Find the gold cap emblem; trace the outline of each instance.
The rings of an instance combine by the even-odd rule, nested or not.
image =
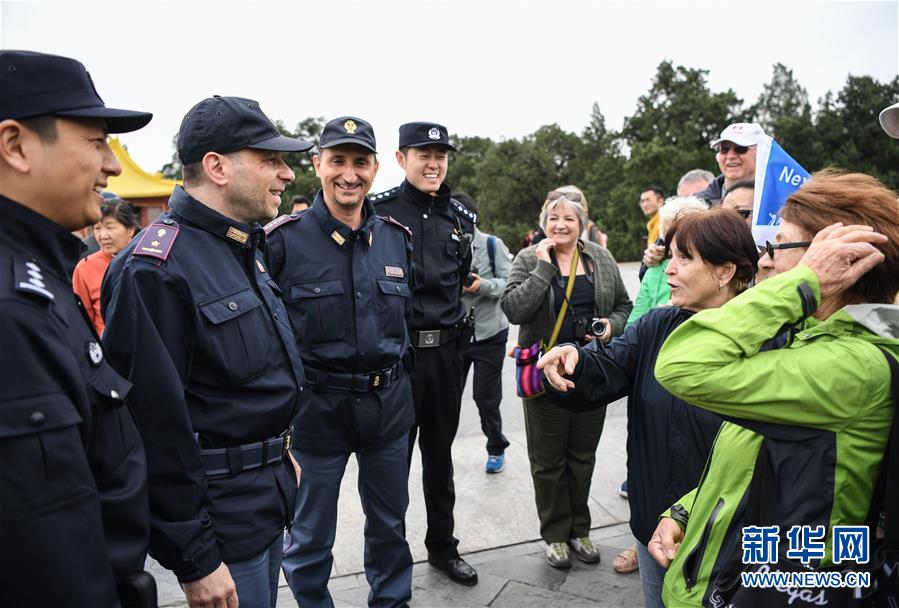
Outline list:
[[[356,123],[352,119],[345,121],[344,126],[345,129],[348,134],[355,134],[357,127]]]

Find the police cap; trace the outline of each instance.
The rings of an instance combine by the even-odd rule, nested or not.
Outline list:
[[[375,135],[373,129],[370,124],[360,118],[349,116],[344,116],[330,121],[325,125],[320,138],[319,149],[323,149],[340,145],[353,144],[361,146],[372,152],[377,154]]]
[[[97,92],[90,76],[83,64],[71,58],[29,51],[5,50],[0,52],[0,120],[26,118],[43,115],[79,118],[97,118],[105,120],[107,130],[111,133],[122,133],[134,131],[143,127],[150,121],[153,115],[146,112],[107,108]]]
[[[313,146],[308,142],[281,135],[274,123],[265,115],[256,101],[238,97],[225,97],[216,95],[198,102],[183,118],[177,140],[177,150],[182,163],[187,164],[198,162],[209,152],[225,154],[248,148],[284,152],[299,152],[308,150]]]
[[[399,148],[412,147],[421,147],[433,145],[439,145],[456,152],[456,148],[450,144],[446,127],[436,123],[426,122],[413,122],[401,125],[399,129]]]

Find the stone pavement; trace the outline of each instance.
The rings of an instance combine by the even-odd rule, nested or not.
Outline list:
[[[450,582],[444,575],[427,564],[424,540],[426,515],[421,487],[420,457],[415,454],[410,479],[410,503],[407,515],[407,534],[415,563],[412,606],[643,606],[638,573],[620,576],[610,569],[613,555],[634,542],[627,526],[629,508],[616,491],[625,476],[626,411],[623,400],[609,405],[592,481],[589,503],[593,529],[591,536],[601,549],[603,562],[597,566],[576,563],[570,571],[557,571],[546,565],[539,530],[527,455],[522,405],[514,390],[514,365],[508,360],[503,369],[504,400],[501,406],[505,433],[512,445],[506,451],[506,470],[497,475],[485,475],[486,448],[469,380],[463,396],[461,422],[453,450],[457,501],[455,510],[456,530],[460,553],[479,570],[479,585],[469,588]],[[330,589],[337,606],[365,606],[368,588],[363,571],[363,516],[356,487],[357,469],[355,458],[350,459],[342,483]],[[160,606],[186,606],[183,594],[171,574],[154,563],[147,564],[158,581]],[[632,299],[637,295],[639,264],[627,263],[618,265]],[[296,605],[282,578],[279,607]],[[515,344],[518,328],[511,328],[509,350]]]

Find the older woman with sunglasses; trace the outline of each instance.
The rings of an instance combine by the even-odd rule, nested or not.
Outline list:
[[[564,186],[548,193],[540,215],[540,225],[547,236],[544,240],[519,252],[513,262],[501,305],[510,322],[519,325],[519,344],[525,347],[536,343],[548,345],[558,323],[556,342],[576,342],[584,344],[597,338],[604,342],[621,333],[632,306],[615,261],[609,252],[596,244],[578,238],[587,222],[585,195],[575,186]],[[573,413],[554,405],[541,395],[523,399],[529,457],[542,538],[547,544],[547,560],[555,568],[570,568],[569,548],[584,563],[598,563],[600,555],[589,539],[591,519],[588,503],[590,484],[595,462],[595,453],[604,423],[605,407],[584,413]]]
[[[698,486],[676,502],[659,523],[649,543],[649,553],[668,570],[662,596],[668,606],[700,606],[713,595],[720,605],[762,605],[751,588],[739,588],[740,573],[751,567],[740,564],[741,529],[754,525],[779,525],[780,543],[772,558],[771,570],[788,570],[787,534],[795,525],[823,529],[824,552],[809,565],[824,568],[834,563],[832,530],[837,526],[873,526],[868,515],[879,511],[875,488],[894,414],[890,365],[899,355],[899,306],[892,304],[899,290],[899,205],[897,194],[869,176],[828,171],[817,174],[786,199],[776,242],[766,244],[765,263],[777,274],[716,310],[700,311],[669,336],[659,354],[654,373],[662,386],[686,402],[725,418]],[[796,328],[790,343],[782,349],[760,353],[761,345],[784,326]],[[849,605],[851,598],[834,596],[843,590],[820,590],[823,605]]]

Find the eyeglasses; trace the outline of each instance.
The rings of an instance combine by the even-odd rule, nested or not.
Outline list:
[[[775,250],[798,248],[804,248],[811,245],[810,241],[782,243],[772,243],[769,241],[765,242],[764,252],[766,252],[772,261],[774,257]]]
[[[554,201],[558,199],[563,197],[575,203],[582,203],[582,197],[580,194],[572,192],[567,192],[556,190],[549,192],[547,196],[547,200]]]
[[[728,142],[723,142],[717,147],[717,151],[723,156],[726,156],[732,148],[738,155],[743,155],[747,153],[751,146],[744,146],[738,145]]]

